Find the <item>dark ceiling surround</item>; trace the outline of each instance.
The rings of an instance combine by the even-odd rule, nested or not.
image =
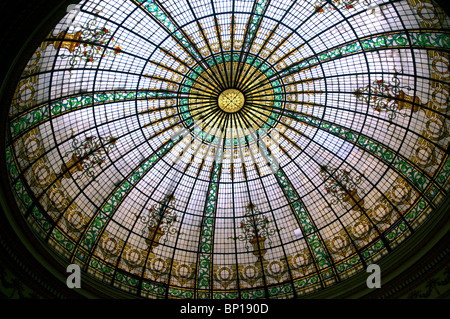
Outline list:
[[[308,296],[312,298],[414,298],[421,297],[425,298],[448,297],[448,280],[449,248],[448,198],[445,206],[438,211],[432,221],[405,240],[400,248],[381,261],[383,281],[382,289],[370,290],[364,287],[366,275],[361,274],[330,288]],[[64,262],[36,241],[35,237],[21,218],[12,195],[8,181],[5,177],[0,184],[2,206],[0,242],[1,246],[0,280],[4,297],[9,298],[106,298],[111,297],[121,298],[132,297],[125,293],[105,286],[89,278],[83,278],[83,290],[71,290],[66,287]],[[0,130],[0,149],[5,149],[6,120],[8,116],[10,102],[20,78],[21,73],[34,51],[66,12],[66,8],[72,1],[2,1],[0,12],[15,12],[14,16],[2,21],[0,42],[6,53],[2,64],[1,73],[3,81],[0,92],[1,119]],[[0,166],[0,176],[8,176],[5,165]],[[0,163],[5,163],[5,153],[1,152]]]

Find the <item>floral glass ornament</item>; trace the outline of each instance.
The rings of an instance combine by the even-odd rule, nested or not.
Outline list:
[[[338,169],[324,165],[320,167],[320,174],[325,183],[325,190],[328,197],[331,197],[330,205],[339,204],[343,207],[345,207],[344,203],[347,203],[351,205],[351,209],[357,211],[365,210],[364,205],[364,201],[359,197],[358,190],[362,193],[366,192],[358,186],[362,183],[363,174],[354,175],[350,169]]]
[[[255,204],[249,202],[246,206],[245,218],[241,221],[240,226],[242,233],[237,239],[241,241],[246,241],[246,249],[250,249],[247,243],[250,243],[253,247],[253,254],[259,258],[263,258],[266,252],[265,245],[266,240],[268,240],[270,246],[272,242],[271,237],[275,234],[276,230],[271,227],[269,219],[265,216],[263,216]]]
[[[159,242],[162,237],[167,234],[171,234],[172,235],[178,233],[178,232],[173,226],[177,220],[178,216],[175,212],[175,208],[176,200],[174,194],[168,194],[164,199],[162,203],[158,206],[152,205],[150,209],[144,214],[139,217],[135,214],[139,218],[141,223],[145,225],[143,232],[144,233],[148,231],[146,242],[150,251],[150,252],[159,245]],[[164,241],[164,243],[167,239],[167,236]]]
[[[373,110],[379,113],[383,113],[384,112],[388,114],[388,118],[390,123],[399,115],[403,117],[410,116],[410,114],[405,114],[398,112],[404,109],[410,109],[414,113],[419,111],[423,106],[420,100],[417,96],[413,97],[405,93],[405,90],[410,91],[411,87],[401,86],[396,72],[394,76],[389,82],[382,79],[376,80],[371,84],[364,87],[359,88],[354,91],[354,95],[358,100],[366,102]],[[429,108],[431,106],[424,106]]]
[[[110,30],[105,26],[100,26],[98,20],[95,18],[90,20],[83,25],[75,25],[75,29],[82,29],[76,33],[77,37],[76,38],[77,42],[73,42],[69,51],[69,54],[63,53],[59,56],[63,59],[68,59],[69,65],[73,68],[77,66],[80,62],[91,63],[97,61],[103,57],[113,57],[113,58],[122,52],[122,48],[114,38]],[[70,34],[66,34],[64,38],[71,39]]]
[[[314,6],[315,11],[319,13],[323,13],[327,11],[344,10],[349,10],[355,8],[355,5],[357,5],[361,2],[362,4],[366,6],[370,6],[371,2],[371,0],[366,0],[362,1],[358,0],[334,0],[330,1],[324,0],[317,0]]]
[[[64,157],[71,156],[71,159],[67,163],[62,164],[61,169],[64,178],[74,177],[75,172],[83,172],[74,179],[79,179],[85,176],[93,178],[95,174],[95,168],[100,167],[105,162],[108,155],[116,146],[117,138],[112,136],[105,137],[87,136],[83,139],[79,139],[75,137],[72,140],[71,150],[67,152]]]

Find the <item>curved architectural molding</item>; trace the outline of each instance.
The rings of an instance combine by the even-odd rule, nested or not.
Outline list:
[[[246,13],[226,21],[215,5],[207,6],[210,16],[191,3],[185,5],[194,18],[183,22],[169,5],[154,1],[131,1],[128,14],[108,15],[107,3],[102,10],[86,5],[74,29],[62,30],[60,25],[70,1],[51,1],[15,4],[23,19],[13,19],[1,35],[10,68],[2,71],[0,141],[0,175],[7,177],[1,180],[0,284],[5,298],[355,298],[448,298],[449,294],[449,210],[448,106],[443,100],[448,94],[448,78],[442,68],[448,61],[447,15],[431,1],[396,1],[372,8],[374,17],[387,10],[391,16],[408,9],[418,19],[413,27],[365,34],[354,28],[349,32],[357,38],[328,43],[323,49],[314,42],[320,35],[308,39],[293,23],[285,23],[289,10],[274,12],[272,1],[256,0]],[[67,87],[63,82],[92,73],[87,84],[100,87],[110,71],[121,82],[123,74],[137,79],[135,88],[102,87],[95,92]],[[355,0],[347,7],[318,1],[310,16],[341,17],[343,25],[362,14],[362,4]],[[136,14],[157,30],[162,40],[148,39],[118,18],[126,20]],[[83,268],[83,289],[70,291],[65,284],[67,264],[76,263]],[[365,268],[373,262],[382,268],[382,289],[367,289]],[[132,60],[144,61],[142,69],[113,69]],[[136,45],[144,43],[154,51],[134,52],[125,40],[132,39]],[[115,118],[103,117],[103,108],[125,113]],[[349,68],[361,56],[363,72]],[[339,76],[358,81],[338,84]],[[434,10],[435,18],[423,15],[424,10]],[[345,60],[342,74],[333,74]],[[42,58],[53,63],[39,65]],[[234,165],[232,158],[245,162]],[[109,71],[96,62],[108,64]],[[288,2],[292,11],[296,2]],[[20,27],[26,19],[28,28]]]

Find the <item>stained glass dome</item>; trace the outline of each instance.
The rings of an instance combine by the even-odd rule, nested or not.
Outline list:
[[[52,30],[30,58],[18,85],[9,111],[6,155],[9,178],[19,211],[41,244],[50,248],[61,264],[78,264],[86,276],[137,297],[218,299],[295,298],[309,295],[337,285],[365,271],[369,265],[381,261],[430,220],[449,195],[450,161],[448,157],[449,129],[449,18],[434,2],[410,0],[389,1],[361,0],[194,0],[88,0],[69,7],[67,14]]]

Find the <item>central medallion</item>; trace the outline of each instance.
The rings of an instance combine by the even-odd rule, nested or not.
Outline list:
[[[255,132],[268,132],[277,125],[278,119],[284,108],[284,101],[282,83],[279,78],[275,78],[276,72],[257,58],[249,58],[244,62],[240,62],[240,54],[225,56],[225,62],[221,55],[211,58],[206,63],[208,67],[197,65],[181,84],[181,92],[186,95],[178,100],[178,108],[184,127],[191,131],[199,143],[219,145],[225,136],[223,144],[225,148],[233,148],[243,145],[257,143]]]
[[[238,90],[234,89],[227,89],[221,93],[218,99],[218,104],[220,108],[224,111],[228,113],[233,113],[238,111],[243,107],[245,102],[245,98],[243,94]]]

